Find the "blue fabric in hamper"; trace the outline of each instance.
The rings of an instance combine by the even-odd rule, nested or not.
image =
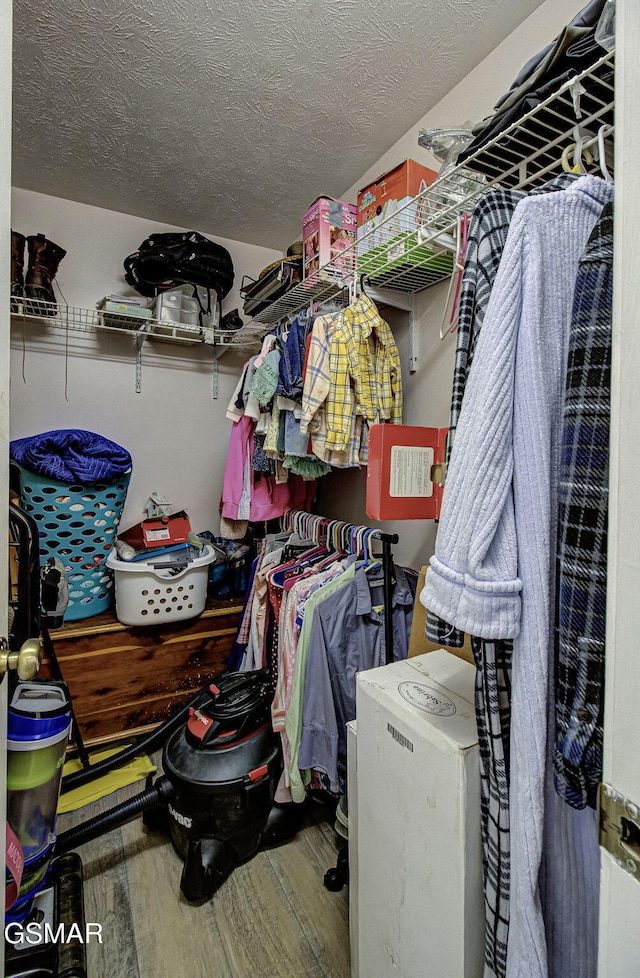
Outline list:
[[[103,481],[111,481],[132,468],[131,456],[125,448],[97,433],[79,429],[61,429],[10,441],[10,455],[12,459],[31,471],[63,482],[87,485]]]

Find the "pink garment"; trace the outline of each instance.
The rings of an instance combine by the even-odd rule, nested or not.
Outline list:
[[[309,511],[315,495],[316,482],[313,480],[306,482],[299,476],[289,476],[287,483],[277,483],[274,477],[251,472],[250,501],[250,511],[248,519],[252,522],[259,522],[281,517],[287,508]],[[253,434],[255,423],[251,418],[244,416],[233,424],[231,433],[223,483],[222,506],[222,516],[231,519],[239,519],[238,510],[242,497],[245,466],[246,460],[251,458],[253,447]]]

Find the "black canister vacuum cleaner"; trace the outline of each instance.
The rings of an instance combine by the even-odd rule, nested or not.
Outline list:
[[[282,766],[278,744],[270,723],[270,706],[273,695],[273,682],[269,669],[246,673],[226,673],[204,689],[185,708],[142,741],[108,761],[70,776],[63,781],[63,791],[77,787],[140,754],[154,749],[165,741],[162,763],[165,773],[136,797],[58,836],[55,854],[65,853],[143,814],[145,826],[153,830],[168,828],[175,850],[185,859],[180,887],[188,902],[209,900],[235,867],[253,856],[259,849],[279,845],[293,838],[300,824],[301,805],[279,805],[273,801]]]

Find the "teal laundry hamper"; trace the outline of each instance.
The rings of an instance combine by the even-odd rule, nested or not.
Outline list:
[[[113,584],[111,572],[106,565],[106,558],[114,545],[132,471],[125,472],[112,481],[104,481],[89,485],[69,484],[36,473],[14,461],[10,462],[19,473],[21,507],[36,520],[38,526],[41,566],[49,556],[58,557],[65,565],[69,589],[69,602],[64,621],[74,621],[94,616],[108,609],[112,602]]]

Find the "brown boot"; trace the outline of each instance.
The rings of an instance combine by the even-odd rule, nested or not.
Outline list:
[[[25,236],[12,230],[11,233],[11,312],[17,312],[24,298],[24,264]]]
[[[27,237],[29,259],[25,283],[25,296],[32,301],[27,304],[40,315],[56,315],[57,311],[56,299],[53,290],[53,282],[60,262],[66,253],[64,249],[49,240],[42,234]]]

